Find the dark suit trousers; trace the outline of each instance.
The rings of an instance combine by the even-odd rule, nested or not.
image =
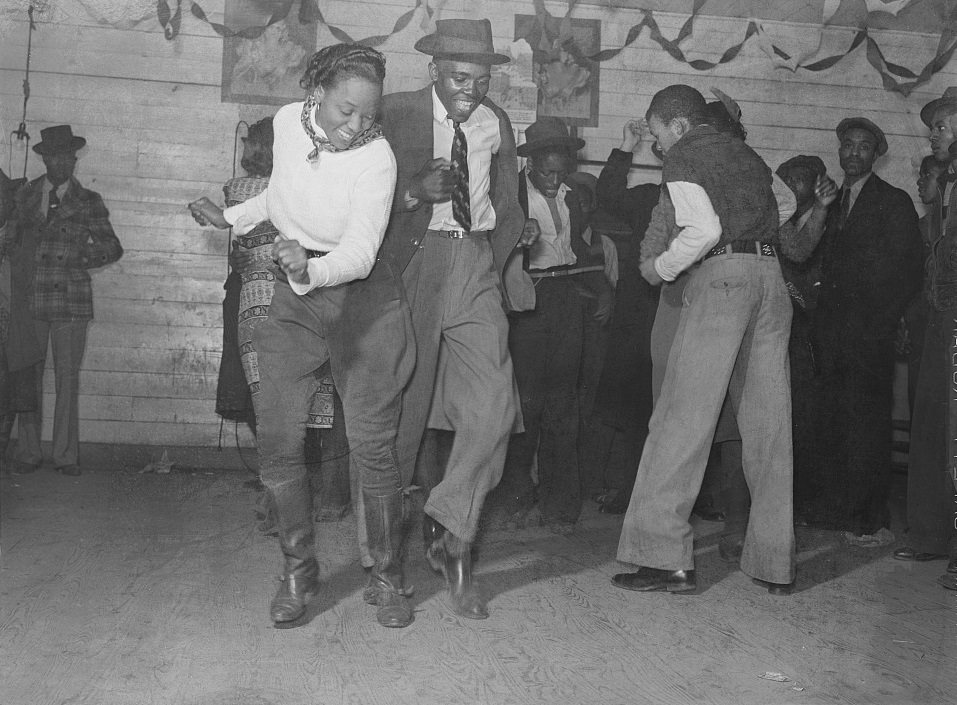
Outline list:
[[[824,491],[824,522],[829,528],[871,534],[890,523],[888,503],[891,455],[894,353],[892,341],[855,338],[851,349],[846,326],[831,324],[823,329],[825,343],[819,347],[822,371],[821,386],[820,435],[823,458],[821,479]]]
[[[520,502],[531,495],[531,470],[537,451],[540,507],[543,517],[548,522],[575,523],[581,510],[581,482],[579,468],[579,445],[580,413],[579,382],[584,346],[584,316],[588,306],[572,277],[539,279],[536,288],[536,308],[532,311],[516,313],[510,316],[509,344],[520,395],[526,433],[514,436],[510,444],[503,489],[508,497]]]

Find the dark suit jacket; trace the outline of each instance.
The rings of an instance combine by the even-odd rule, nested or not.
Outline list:
[[[398,274],[404,271],[427,231],[432,215],[432,205],[425,202],[410,210],[406,207],[403,197],[412,178],[433,157],[432,84],[418,91],[389,94],[384,97],[381,115],[382,129],[391,145],[397,161],[397,181],[392,214],[380,252]],[[504,111],[486,98],[482,103],[495,112],[500,121],[501,145],[497,155],[493,155],[490,170],[490,196],[496,216],[496,226],[491,239],[496,269],[503,281],[506,307],[511,310],[524,310],[534,307],[534,289],[529,278],[521,270],[521,257],[515,250],[524,226],[524,218],[517,201],[517,157],[514,135],[508,118]]]
[[[864,185],[849,214],[843,231],[840,226],[840,198],[831,205],[821,243],[822,273],[817,316],[818,338],[826,353],[866,358],[867,341],[881,341],[883,349],[892,343],[901,314],[919,288],[921,280],[921,238],[916,210],[909,195],[873,174]]]

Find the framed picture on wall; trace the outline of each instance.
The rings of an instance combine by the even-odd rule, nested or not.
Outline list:
[[[288,16],[266,27],[259,36],[253,38],[231,37],[224,38],[222,65],[221,100],[225,102],[282,105],[302,98],[304,93],[299,81],[316,46],[316,23],[300,23],[296,13],[291,12]],[[264,27],[269,22],[274,10],[270,3],[253,0],[226,0],[224,9],[225,25],[231,28]]]
[[[537,113],[539,117],[546,116],[561,117],[569,126],[596,127],[599,119],[600,64],[587,59],[601,49],[601,21],[597,19],[557,18],[532,15],[515,15],[515,40],[524,39],[531,46],[533,57],[533,76],[538,89]]]

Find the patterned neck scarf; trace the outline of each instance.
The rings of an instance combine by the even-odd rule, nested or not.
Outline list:
[[[383,137],[380,125],[375,122],[371,127],[356,135],[348,146],[344,148],[340,148],[333,144],[329,138],[318,134],[313,126],[311,116],[318,103],[312,94],[306,100],[302,111],[301,118],[302,126],[315,147],[307,156],[307,160],[312,163],[318,162],[321,151],[336,152],[346,151],[359,148],[373,141]]]

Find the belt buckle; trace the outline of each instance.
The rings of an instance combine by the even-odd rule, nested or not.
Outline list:
[[[449,239],[464,239],[468,237],[469,233],[463,230],[447,230],[443,231]]]

